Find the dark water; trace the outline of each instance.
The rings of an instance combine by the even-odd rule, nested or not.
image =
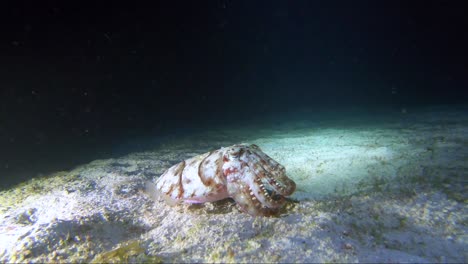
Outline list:
[[[134,151],[150,149],[172,138],[223,125],[238,126],[278,116],[277,122],[293,118],[290,113],[303,108],[313,109],[317,112],[337,109],[345,117],[351,107],[364,109],[370,114],[381,110],[398,112],[424,106],[466,104],[468,97],[468,41],[466,7],[462,1],[440,2],[428,1],[321,1],[222,1],[158,2],[151,6],[97,4],[92,6],[64,3],[56,5],[40,4],[24,5],[20,3],[8,4],[1,10],[3,32],[0,38],[0,165],[1,187],[5,187],[51,171],[64,170],[100,158],[108,158]]]

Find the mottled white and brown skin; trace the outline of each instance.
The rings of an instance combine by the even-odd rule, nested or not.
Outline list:
[[[156,189],[159,195],[171,204],[182,203],[197,203],[212,202],[230,197],[234,199],[242,211],[254,216],[259,215],[267,216],[276,214],[285,201],[284,196],[290,196],[294,191],[296,186],[294,182],[286,176],[285,168],[267,155],[256,145],[239,144],[226,147],[193,157],[171,167],[156,181]]]

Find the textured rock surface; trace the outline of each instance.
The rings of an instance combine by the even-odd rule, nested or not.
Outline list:
[[[468,169],[468,115],[464,112],[435,110],[382,119],[347,123],[338,120],[320,123],[305,121],[296,121],[286,124],[212,131],[163,145],[153,151],[135,153],[116,159],[98,160],[73,170],[35,179],[0,193],[0,262],[13,262],[133,261],[172,262],[467,262],[467,222],[468,214],[466,181]],[[285,166],[290,177],[296,181],[298,188],[278,218],[251,217],[238,211],[230,200],[200,205],[170,207],[161,202],[155,203],[144,191],[145,182],[160,175],[168,167],[191,156],[242,141],[257,144],[270,156]]]

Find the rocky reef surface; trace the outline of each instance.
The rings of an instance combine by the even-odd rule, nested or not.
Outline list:
[[[468,115],[464,112],[433,109],[413,113],[409,111],[402,116],[381,118],[379,122],[334,120],[318,122],[305,119],[279,123],[259,124],[255,127],[228,128],[208,130],[196,135],[165,142],[153,150],[129,154],[116,159],[98,160],[70,170],[36,178],[0,193],[0,262],[11,262],[264,262],[468,262],[468,231],[467,180],[468,172]],[[279,217],[252,217],[237,210],[232,200],[196,205],[182,205],[171,207],[164,203],[153,201],[145,191],[145,182],[161,175],[163,171],[175,163],[200,153],[241,142],[257,144],[269,155],[286,167],[288,174],[297,184],[297,191],[286,204]]]

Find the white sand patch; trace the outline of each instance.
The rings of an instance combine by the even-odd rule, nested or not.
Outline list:
[[[375,168],[379,167],[378,176],[392,177],[395,173],[396,167],[395,159],[394,144],[387,145],[383,142],[373,145],[373,138],[366,133],[362,133],[344,130],[313,131],[310,136],[294,137],[285,137],[272,141],[268,139],[261,139],[254,141],[275,159],[286,166],[288,175],[298,183],[298,188],[293,197],[297,199],[307,199],[322,198],[328,195],[333,194],[347,195],[351,193],[352,189],[356,189],[356,185],[370,177],[375,176]]]

